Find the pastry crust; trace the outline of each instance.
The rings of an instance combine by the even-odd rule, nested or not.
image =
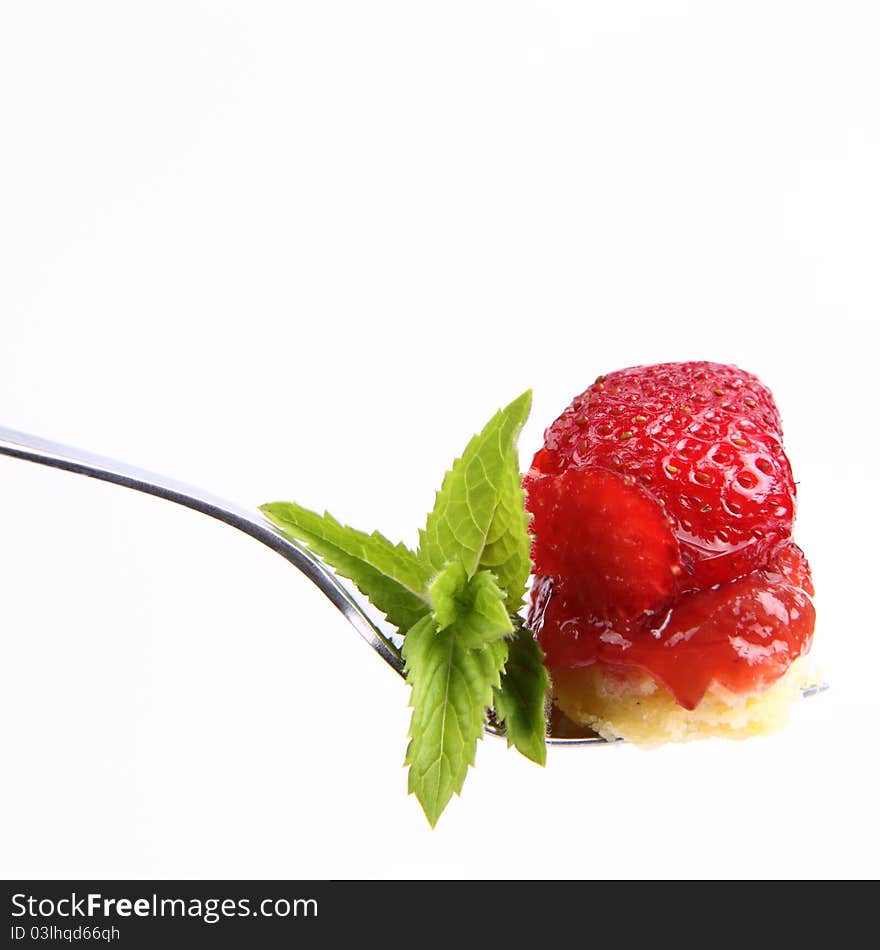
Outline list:
[[[818,681],[815,671],[805,658],[799,658],[777,681],[764,691],[745,695],[738,695],[714,683],[694,710],[688,710],[677,704],[671,694],[643,672],[632,669],[621,671],[597,664],[573,670],[558,670],[552,674],[554,699],[559,708],[574,722],[592,729],[608,740],[620,738],[644,748],[653,748],[671,741],[680,742],[712,736],[739,739],[776,732],[786,724],[792,702],[801,695],[802,690]]]

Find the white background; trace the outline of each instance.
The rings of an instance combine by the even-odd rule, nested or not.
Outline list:
[[[876,553],[877,405],[873,325],[878,318],[880,21],[875,3],[249,2],[9,3],[0,11],[0,423],[126,459],[249,504],[288,497],[412,544],[447,464],[497,407],[532,386],[535,409],[521,441],[523,466],[540,445],[543,428],[600,372],[648,361],[708,359],[737,363],[761,376],[777,394],[801,496],[797,536],[814,565],[819,615],[815,652],[833,689],[801,706],[784,735],[742,743],[706,742],[646,753],[627,747],[552,750],[543,771],[487,738],[464,788],[432,833],[405,785],[406,690],[314,588],[275,554],[221,524],[148,497],[10,459],[0,459],[0,833],[0,873],[16,877],[877,877],[878,834]]]

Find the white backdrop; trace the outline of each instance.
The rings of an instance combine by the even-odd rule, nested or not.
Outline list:
[[[647,753],[628,747],[552,750],[544,772],[487,738],[463,791],[431,833],[405,783],[406,690],[310,584],[277,556],[227,527],[157,500],[22,462],[0,458],[0,762],[0,873],[8,877],[529,877],[878,876],[877,710],[875,346],[868,335],[878,316],[880,16],[874,3],[745,2],[175,3],[4,3],[0,19],[0,423],[117,456],[251,504],[288,497],[412,544],[446,465],[497,407],[533,386],[534,410],[521,442],[524,467],[553,417],[599,373],[637,363],[694,358],[738,363],[774,388],[801,496],[797,537],[814,565],[819,615],[815,652],[833,689],[803,704],[784,735],[744,743],[704,742]]]

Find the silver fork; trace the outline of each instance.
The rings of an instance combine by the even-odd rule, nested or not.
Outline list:
[[[0,454],[91,477],[155,496],[192,509],[236,528],[270,548],[291,563],[318,587],[376,653],[400,676],[404,676],[400,650],[401,636],[384,634],[352,595],[322,563],[301,546],[286,536],[259,512],[222,499],[203,490],[129,464],[35,436],[0,427]],[[568,745],[606,742],[593,732],[573,723],[554,707],[548,721],[548,743]],[[485,730],[492,735],[503,735],[503,729],[491,721]]]

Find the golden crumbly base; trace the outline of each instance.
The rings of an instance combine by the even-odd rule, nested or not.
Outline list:
[[[747,695],[735,694],[717,685],[712,686],[695,710],[687,710],[677,704],[669,692],[644,673],[634,670],[620,672],[596,665],[575,670],[558,671],[552,676],[554,698],[560,709],[574,722],[591,728],[607,739],[622,738],[641,747],[652,748],[671,741],[678,742],[714,736],[739,739],[776,732],[786,724],[792,700],[799,697],[803,688],[817,680],[804,659],[797,659],[780,679],[764,692]]]

